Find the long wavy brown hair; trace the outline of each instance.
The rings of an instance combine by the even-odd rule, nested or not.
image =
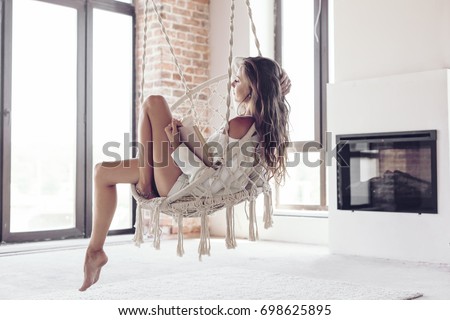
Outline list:
[[[258,133],[261,138],[261,156],[265,165],[268,176],[268,179],[274,178],[276,183],[281,183],[284,179],[286,172],[287,150],[289,139],[289,117],[290,107],[282,94],[280,80],[281,80],[282,70],[278,63],[270,59],[262,57],[251,57],[243,59],[242,65],[244,69],[244,73],[248,78],[251,87],[249,105],[250,111],[255,119],[255,126]]]

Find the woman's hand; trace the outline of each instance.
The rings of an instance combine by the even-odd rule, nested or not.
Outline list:
[[[169,125],[165,127],[165,131],[172,148],[175,149],[180,145],[180,137],[178,129],[178,127],[181,127],[182,125],[181,121],[177,119],[172,119],[172,121]]]
[[[290,91],[291,87],[291,82],[289,77],[285,71],[286,70],[282,69],[282,74],[281,72],[280,79],[281,91],[283,96],[287,95]]]

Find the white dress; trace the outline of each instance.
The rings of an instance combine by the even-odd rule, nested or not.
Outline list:
[[[261,171],[258,165],[255,166],[256,154],[256,149],[260,139],[253,124],[246,134],[240,139],[236,139],[229,137],[228,146],[226,142],[226,135],[222,133],[224,130],[219,130],[208,138],[207,143],[210,150],[216,150],[213,153],[213,163],[215,163],[216,169],[214,176],[199,184],[194,188],[189,189],[192,195],[199,196],[233,193],[237,192],[249,187],[249,184],[261,184],[255,178]],[[181,170],[182,173],[168,194],[170,196],[178,192],[201,177],[202,173],[209,168],[183,143],[172,153],[172,157]],[[223,156],[223,150],[227,150],[227,157]]]

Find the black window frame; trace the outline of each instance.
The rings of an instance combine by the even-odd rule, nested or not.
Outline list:
[[[131,125],[133,142],[135,138],[135,63],[135,53],[136,19],[134,3],[128,3],[112,0],[33,0],[77,9],[77,107],[76,186],[76,224],[74,228],[68,229],[10,233],[10,193],[11,171],[11,124],[10,120],[11,104],[11,82],[12,72],[11,68],[12,54],[12,18],[13,0],[0,0],[0,31],[1,39],[0,62],[0,106],[0,148],[2,156],[0,156],[0,179],[2,183],[0,190],[0,207],[2,211],[0,215],[0,241],[9,243],[18,242],[50,240],[73,238],[90,237],[92,230],[92,180],[93,176],[92,143],[93,124],[92,119],[92,107],[93,29],[93,9],[99,9],[132,16],[132,65],[133,71],[132,80],[132,121]],[[121,234],[132,233],[134,229],[130,228],[111,231],[109,234]],[[136,209],[134,200],[131,213]],[[132,226],[135,221],[134,215],[132,215]]]
[[[277,184],[275,187],[275,208],[279,210],[291,210],[324,211],[328,210],[327,202],[326,163],[326,158],[325,154],[326,146],[326,109],[327,104],[326,95],[326,86],[328,82],[329,76],[328,41],[328,11],[329,5],[328,0],[314,0],[314,17],[314,23],[319,14],[316,31],[318,36],[318,41],[314,41],[314,72],[315,76],[314,83],[314,117],[315,125],[314,140],[308,141],[291,141],[288,153],[298,153],[319,152],[321,161],[320,170],[320,205],[302,205],[296,204],[280,203],[280,188]],[[283,0],[275,0],[275,58],[282,66],[282,30],[283,26],[282,15],[282,10]],[[301,163],[298,165],[305,165]]]

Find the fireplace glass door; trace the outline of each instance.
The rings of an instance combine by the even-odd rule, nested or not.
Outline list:
[[[418,131],[414,132],[402,132],[352,135],[343,135],[337,136],[338,151],[337,172],[338,198],[338,209],[347,210],[361,210],[395,212],[430,213],[437,213],[436,135],[436,131]]]

